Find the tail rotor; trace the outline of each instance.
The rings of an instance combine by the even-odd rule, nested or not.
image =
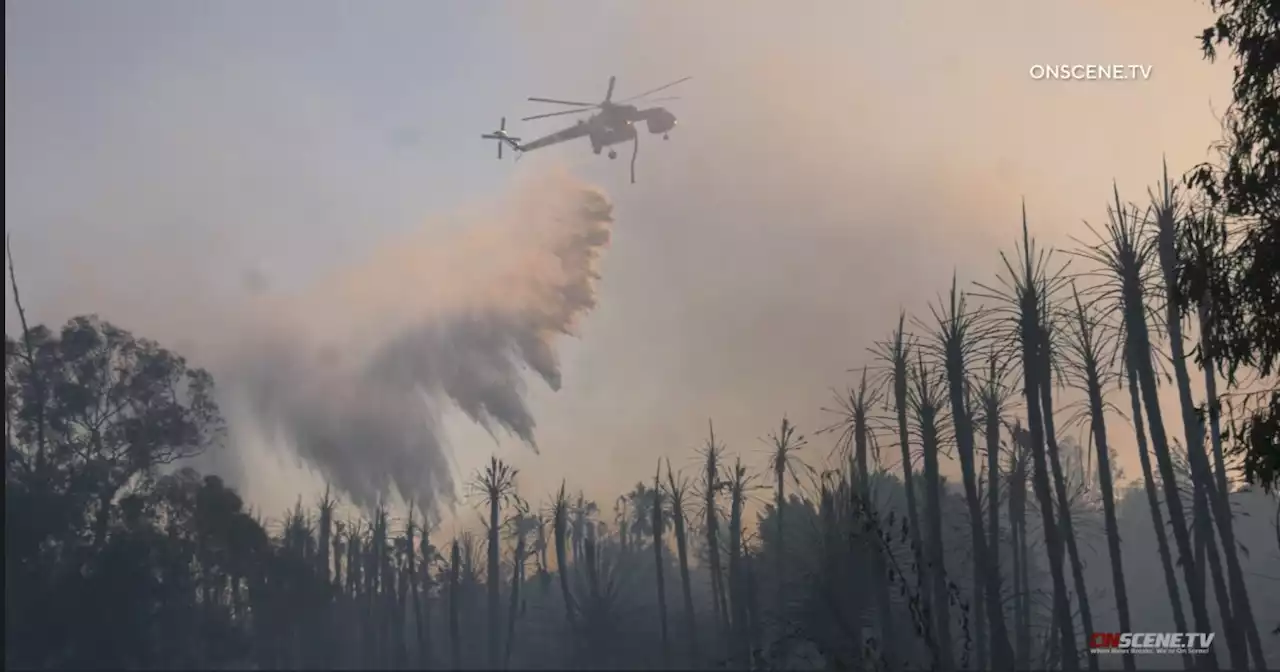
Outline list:
[[[503,116],[500,121],[500,126],[498,130],[492,133],[481,135],[482,139],[493,140],[497,140],[497,157],[500,161],[503,157],[503,149],[504,145],[511,145],[514,150],[520,150],[519,144],[520,138],[511,136],[505,131],[505,126],[506,120]]]

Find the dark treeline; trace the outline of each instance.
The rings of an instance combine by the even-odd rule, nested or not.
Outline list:
[[[1274,286],[1275,192],[1267,195],[1265,160],[1236,161],[1230,153],[1274,146],[1275,105],[1254,104],[1268,89],[1247,84],[1259,39],[1277,40],[1268,2],[1214,2],[1223,19],[1205,40],[1231,46],[1241,61],[1225,167],[1194,171],[1186,189],[1165,175],[1139,204],[1112,193],[1106,216],[1076,249],[1055,253],[1035,245],[1026,217],[995,278],[951,290],[913,319],[904,313],[866,353],[867,366],[829,408],[830,424],[806,435],[785,417],[767,437],[768,463],[748,464],[708,426],[693,468],[662,460],[613,502],[590,501],[569,479],[551,494],[528,491],[513,467],[496,458],[472,476],[466,490],[484,525],[474,533],[440,534],[435,511],[382,507],[348,516],[337,492],[298,505],[269,523],[218,477],[192,470],[189,459],[226,445],[212,377],[164,347],[93,317],[77,317],[58,330],[27,324],[10,255],[10,274],[22,324],[6,340],[6,666],[24,668],[603,669],[1081,669],[1157,667],[1259,669],[1280,663],[1280,509],[1260,488],[1273,484],[1277,407]],[[1089,654],[1090,632],[1216,632],[1211,655],[1131,656]],[[1128,480],[1118,466],[1135,451],[1141,473]]]
[[[167,350],[93,318],[76,318],[56,334],[37,326],[6,342],[7,471],[6,476],[6,663],[14,667],[519,669],[708,667],[898,669],[1076,668],[1121,661],[1087,656],[1087,631],[1204,629],[1218,633],[1221,664],[1260,668],[1280,654],[1259,624],[1280,621],[1274,550],[1254,541],[1280,534],[1273,502],[1259,491],[1220,489],[1242,541],[1228,548],[1196,519],[1196,480],[1185,450],[1142,439],[1143,478],[1125,483],[1107,439],[1132,430],[1114,408],[1097,418],[1091,413],[1107,387],[1090,384],[1090,360],[1064,344],[1059,365],[1100,397],[1043,404],[1039,448],[1016,399],[1018,367],[998,349],[1001,311],[971,312],[959,295],[937,310],[937,327],[912,338],[904,320],[875,351],[884,359],[878,376],[869,370],[832,405],[831,454],[818,450],[786,419],[767,437],[771,457],[761,471],[746,466],[708,429],[695,469],[666,463],[604,507],[563,486],[535,505],[523,499],[517,471],[496,458],[471,478],[468,501],[486,521],[476,533],[442,538],[417,510],[395,517],[385,507],[353,518],[328,494],[266,523],[216,476],[202,476],[181,461],[221,442],[222,430],[209,377]],[[1107,324],[1073,301],[1075,332],[1064,315],[1039,325],[1082,336]],[[959,391],[963,421],[954,422],[946,354],[958,346],[967,382]],[[1058,426],[1086,426],[1094,445],[1080,445]],[[1169,506],[1158,461],[1166,461],[1178,505]],[[939,466],[956,457],[962,481],[949,484]],[[1147,418],[1148,438],[1163,433]]]

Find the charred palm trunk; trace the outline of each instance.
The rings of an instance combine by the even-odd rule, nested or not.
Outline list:
[[[719,545],[719,524],[716,509],[716,494],[720,488],[719,477],[719,448],[715,441],[714,429],[709,420],[709,438],[705,463],[703,491],[706,541],[708,548],[712,590],[713,612],[719,637],[723,640],[728,638],[729,620],[728,616],[726,587],[724,582]]]
[[[875,595],[881,654],[888,670],[900,669],[896,649],[896,634],[892,615],[888,564],[884,555],[884,549],[877,539],[870,543],[864,538],[859,547],[851,548],[855,557],[863,555],[869,558],[872,566],[871,588]],[[854,509],[878,536],[879,522],[869,523],[878,514],[871,505],[870,484],[868,457],[870,438],[870,427],[868,423],[869,399],[866,393],[866,372],[864,368],[862,384],[853,406],[854,431],[854,464],[856,472],[856,488],[854,492]]]
[[[885,558],[886,547],[876,541],[861,544],[871,559],[873,571],[873,588],[875,595],[877,617],[880,635],[879,647],[885,668],[891,672],[896,672],[901,669],[897,648],[897,635],[894,621],[891,598],[889,593],[890,581],[889,565]],[[859,505],[865,517],[878,516],[869,504],[869,498],[861,497]],[[878,521],[870,527],[874,534],[878,535],[880,527]]]
[[[490,666],[495,669],[498,667],[501,644],[499,631],[501,622],[500,607],[500,563],[499,544],[500,502],[496,496],[491,496],[489,503],[489,514],[487,578],[487,601],[489,661]]]
[[[920,420],[924,457],[925,503],[928,526],[927,565],[930,578],[930,588],[932,595],[933,628],[938,635],[938,667],[943,672],[950,672],[955,669],[948,591],[943,548],[941,508],[941,491],[938,458],[938,444],[936,422],[933,409],[925,409]]]
[[[1196,631],[1210,632],[1210,624],[1203,591],[1199,590],[1192,544],[1180,496],[1160,406],[1148,332],[1145,317],[1145,309],[1140,281],[1131,275],[1125,282],[1125,308],[1126,329],[1129,340],[1127,352],[1131,359],[1130,365],[1136,369],[1139,387],[1150,430],[1150,436],[1164,490],[1166,503],[1184,577],[1184,581],[1188,588]],[[1200,658],[1199,665],[1212,670],[1218,669],[1215,656],[1207,655]]]
[[[1219,556],[1217,546],[1212,537],[1212,521],[1206,516],[1202,526],[1198,527],[1198,535],[1205,540],[1198,545],[1201,555],[1197,558],[1198,568],[1208,566],[1212,578],[1221,621],[1228,636],[1229,650],[1233,669],[1247,669],[1249,652],[1246,647],[1247,635],[1241,627],[1233,611]],[[1202,570],[1200,591],[1205,591]],[[1200,496],[1207,496],[1205,492]]]
[[[989,652],[988,645],[989,644],[986,619],[987,611],[984,604],[985,589],[982,577],[984,567],[975,560],[972,564],[972,582],[971,591],[974,614],[974,633],[976,656],[976,669],[982,670],[991,669],[988,663]],[[977,485],[979,503],[984,495],[984,482],[980,472]],[[1009,669],[1012,669],[1012,652],[1010,647],[1009,654]],[[986,543],[985,532],[981,542]]]
[[[390,624],[393,631],[393,638],[395,645],[396,664],[399,669],[403,669],[407,667],[409,660],[409,647],[407,635],[407,620],[409,604],[409,595],[411,588],[410,574],[408,574],[406,565],[391,574],[395,577],[396,589],[391,606],[393,610],[391,615]],[[406,553],[411,553],[413,548],[411,541],[407,538],[399,540]]]
[[[1040,393],[1045,437],[1064,540],[1071,567],[1073,581],[1080,612],[1083,632],[1094,633],[1091,609],[1081,560],[1074,530],[1074,525],[1056,435],[1052,396],[1052,353],[1048,326],[1040,328]],[[1097,672],[1098,664],[1096,656],[1088,653],[1087,661],[1090,672]]]
[[[668,665],[670,660],[669,642],[663,556],[662,552],[663,544],[663,530],[664,524],[660,477],[660,461],[658,471],[655,472],[653,493],[652,518],[652,527],[656,582],[662,643],[662,661],[664,666]]]
[[[462,652],[460,622],[461,600],[461,555],[459,541],[455,538],[452,544],[449,573],[449,625],[450,647],[453,669],[462,669]]]
[[[362,661],[366,664],[373,664],[377,662],[378,648],[375,605],[378,573],[371,541],[365,544],[362,539],[361,576],[363,583],[361,590],[360,609],[362,613],[361,625],[362,635]]]
[[[317,566],[318,571],[325,585],[329,585],[330,577],[330,548],[332,528],[332,515],[334,503],[330,498],[328,488],[326,488],[326,493],[320,504],[318,525],[319,533],[317,548],[318,553]]]
[[[1218,399],[1215,359],[1209,354],[1208,333],[1202,328],[1201,333],[1201,356],[1203,360],[1202,366],[1204,374],[1210,430],[1211,446],[1213,452],[1216,482],[1219,491],[1228,495],[1230,491],[1226,476],[1226,470],[1222,448],[1221,411]],[[1212,301],[1207,292],[1198,302],[1197,311],[1200,325],[1208,324],[1212,318]]]
[[[1090,414],[1090,427],[1095,445],[1098,463],[1098,477],[1101,492],[1113,587],[1121,632],[1132,632],[1119,531],[1115,510],[1114,489],[1105,419],[1100,375],[1097,361],[1093,356],[1096,350],[1092,341],[1091,328],[1086,322],[1084,311],[1077,297],[1077,316],[1079,323],[1079,334],[1083,340],[1081,350],[1087,356],[1083,362]],[[1122,657],[1126,672],[1132,672],[1137,668],[1132,654],[1127,654]]]
[[[1159,496],[1149,455],[1142,408],[1136,370],[1131,366],[1126,365],[1127,378],[1139,457],[1144,479],[1144,487],[1151,515],[1167,591],[1171,604],[1175,627],[1181,632],[1187,632],[1187,624],[1168,540],[1163,516],[1159,503]],[[1183,654],[1184,668],[1194,669],[1194,662],[1190,654]]]
[[[1024,399],[1027,409],[1029,450],[1034,466],[1032,481],[1042,518],[1042,525],[1054,588],[1054,612],[1056,617],[1058,637],[1064,651],[1062,662],[1063,669],[1072,672],[1080,668],[1075,652],[1075,639],[1063,565],[1063,544],[1053,512],[1053,497],[1045,448],[1045,429],[1041,405],[1040,387],[1048,382],[1041,380],[1041,333],[1039,320],[1042,307],[1042,278],[1035,277],[1034,266],[1036,260],[1032,255],[1024,208],[1024,260],[1024,272],[1017,295]]]
[[[776,547],[777,551],[775,559],[776,588],[774,604],[775,618],[782,619],[784,612],[786,589],[786,565],[785,560],[786,546],[784,533],[785,489],[785,474],[786,464],[784,459],[775,463],[775,523]]]
[[[1032,454],[1034,463],[1033,484],[1042,515],[1044,532],[1054,586],[1054,618],[1058,632],[1058,641],[1066,653],[1064,657],[1064,670],[1078,670],[1078,661],[1074,652],[1074,634],[1063,568],[1063,547],[1058,524],[1054,519],[1052,497],[1045,454],[1039,405],[1034,398],[1038,382],[1028,381],[1028,394],[1029,422],[1032,426]]]
[[[754,668],[757,659],[756,654],[759,650],[759,646],[761,639],[761,618],[758,600],[758,584],[756,578],[753,553],[744,552],[743,557],[745,568],[745,585],[748,632],[748,660]]]
[[[522,574],[521,570],[525,561],[525,536],[522,530],[517,526],[519,534],[513,560],[510,600],[509,604],[506,643],[504,662],[504,667],[510,669],[512,655],[515,638],[516,623],[519,612],[519,604],[522,579]]]
[[[680,572],[682,595],[685,618],[686,634],[689,648],[688,661],[691,665],[698,659],[699,651],[696,623],[696,617],[692,595],[691,579],[689,570],[683,494],[684,490],[683,484],[678,487],[668,460],[668,480],[672,494],[672,512]]]
[[[904,488],[918,591],[924,613],[932,613],[930,594],[925,588],[924,571],[926,566],[921,535],[921,528],[912,463],[908,425],[908,362],[909,352],[905,339],[904,328],[905,314],[900,314],[899,322],[893,334],[888,358],[892,366],[892,379],[894,403],[899,439]]]
[[[407,551],[407,569],[414,619],[418,661],[420,665],[429,664],[430,660],[429,646],[427,641],[428,631],[424,619],[420,589],[420,578],[417,558],[418,548],[415,537],[416,530],[413,520],[413,512],[411,508],[409,522],[406,535]],[[422,547],[426,547],[426,536],[424,531]]]
[[[987,462],[987,511],[988,555],[989,575],[994,576],[997,582],[994,586],[988,585],[988,591],[994,589],[999,600],[1002,583],[999,558],[999,540],[1000,536],[999,513],[1000,495],[999,450],[1001,411],[995,390],[991,390],[985,400],[985,431]],[[1012,648],[1009,648],[1009,664],[1015,665]],[[992,384],[995,384],[995,364],[993,360],[992,369]],[[1005,616],[1001,606],[1001,618]],[[1006,640],[1008,643],[1008,634],[1006,628]]]
[[[1213,529],[1208,517],[1211,509],[1222,542],[1227,568],[1227,579],[1230,583],[1230,599],[1234,608],[1227,608],[1236,627],[1242,631],[1257,670],[1265,670],[1266,664],[1259,633],[1253,615],[1237,552],[1233,521],[1227,491],[1216,483],[1204,452],[1204,434],[1192,395],[1182,331],[1181,315],[1184,302],[1176,281],[1178,261],[1175,249],[1176,209],[1175,197],[1169,182],[1166,168],[1161,196],[1153,203],[1158,233],[1158,252],[1167,294],[1165,323],[1170,340],[1170,353],[1178,389],[1185,443],[1196,493],[1194,508],[1197,521],[1203,521],[1206,532]],[[1240,665],[1239,654],[1233,654],[1233,665]],[[1222,579],[1215,576],[1215,584]]]
[[[568,503],[563,482],[555,500],[553,512],[553,537],[557,567],[557,571],[566,618],[572,632],[576,635],[577,630],[576,607],[570,588],[568,576],[569,569],[568,564],[566,542],[566,529],[568,509]]]
[[[728,584],[730,592],[729,598],[731,613],[730,629],[731,633],[728,651],[728,656],[731,663],[739,666],[748,664],[749,658],[747,654],[748,618],[745,590],[745,580],[742,563],[741,529],[742,499],[741,479],[744,473],[743,468],[739,461],[734,468],[735,479],[731,483],[731,503],[729,527],[729,571]]]
[[[942,310],[940,339],[945,361],[949,397],[960,460],[969,520],[974,566],[974,601],[981,599],[985,602],[985,612],[992,629],[991,645],[994,667],[1000,670],[1010,670],[1013,666],[1012,653],[1002,611],[999,590],[999,577],[992,564],[984,530],[975,464],[975,438],[971,410],[968,403],[965,352],[972,316],[967,312],[964,294],[958,292],[953,281],[950,308]],[[985,644],[979,643],[979,651],[985,654]],[[985,630],[985,624],[979,621],[979,625]]]
[[[1014,431],[1014,448],[1015,454],[1010,477],[1009,507],[1011,555],[1013,559],[1015,614],[1017,619],[1015,641],[1015,661],[1017,670],[1029,669],[1031,653],[1031,632],[1027,570],[1026,518],[1026,504],[1025,436]]]

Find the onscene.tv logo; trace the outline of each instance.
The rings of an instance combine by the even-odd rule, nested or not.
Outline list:
[[[1215,636],[1215,633],[1128,633],[1094,632],[1090,638],[1090,651],[1094,654],[1118,653],[1147,654],[1207,654]]]

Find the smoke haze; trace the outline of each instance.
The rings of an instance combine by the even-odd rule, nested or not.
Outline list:
[[[1102,217],[1114,177],[1124,197],[1141,198],[1166,157],[1175,173],[1201,160],[1220,130],[1212,112],[1229,101],[1230,63],[1205,64],[1194,38],[1213,18],[1195,2],[957,3],[846,4],[811,12],[780,3],[742,2],[730,13],[715,3],[378,4],[356,11],[322,0],[306,7],[211,5],[197,19],[167,4],[16,3],[6,10],[6,211],[31,318],[55,323],[90,311],[210,365],[225,360],[323,399],[308,412],[322,415],[392,340],[444,315],[475,317],[479,306],[512,306],[512,270],[557,264],[546,228],[511,225],[509,205],[486,207],[513,169],[476,137],[507,114],[510,129],[527,139],[560,128],[559,119],[515,124],[517,116],[545,111],[522,100],[531,95],[599,100],[612,74],[621,98],[689,74],[670,107],[681,119],[669,143],[644,136],[634,186],[627,184],[627,149],[612,163],[576,142],[526,155],[516,172],[569,161],[575,174],[607,188],[618,210],[606,278],[582,339],[560,343],[562,392],[538,382],[523,390],[523,407],[537,422],[537,456],[497,421],[498,446],[440,392],[421,417],[451,438],[454,480],[497,453],[519,466],[521,495],[538,501],[563,480],[609,503],[666,456],[687,465],[710,416],[730,450],[759,466],[760,438],[786,413],[806,432],[829,422],[830,388],[849,384],[904,308],[919,316],[957,272],[961,284],[990,279],[1019,232],[1018,203],[1026,197],[1033,235],[1060,245]],[[299,469],[273,464],[282,421],[261,422],[262,409],[227,408],[239,434],[230,442],[247,498],[271,516],[323,483]],[[1028,77],[1028,65],[1047,62],[1144,63],[1154,67],[1150,81],[1045,83]],[[288,351],[287,366],[257,371],[248,363],[272,348]],[[1138,473],[1135,453],[1122,435],[1116,445],[1130,474]],[[423,338],[447,347],[446,322],[432,321]],[[215,367],[220,387],[239,385]],[[376,492],[367,472],[352,480]]]
[[[298,295],[262,300],[244,317],[235,349],[215,357],[214,365],[239,431],[252,429],[291,445],[310,466],[358,505],[368,508],[390,493],[428,506],[450,501],[455,493],[447,439],[440,424],[449,403],[492,433],[508,432],[534,448],[536,423],[525,401],[525,369],[529,369],[554,390],[560,387],[560,367],[554,347],[556,336],[571,334],[577,321],[595,306],[596,261],[609,240],[612,205],[602,193],[559,172],[525,180],[500,206],[470,218],[460,236],[443,242],[421,234],[392,242],[360,263]]]

